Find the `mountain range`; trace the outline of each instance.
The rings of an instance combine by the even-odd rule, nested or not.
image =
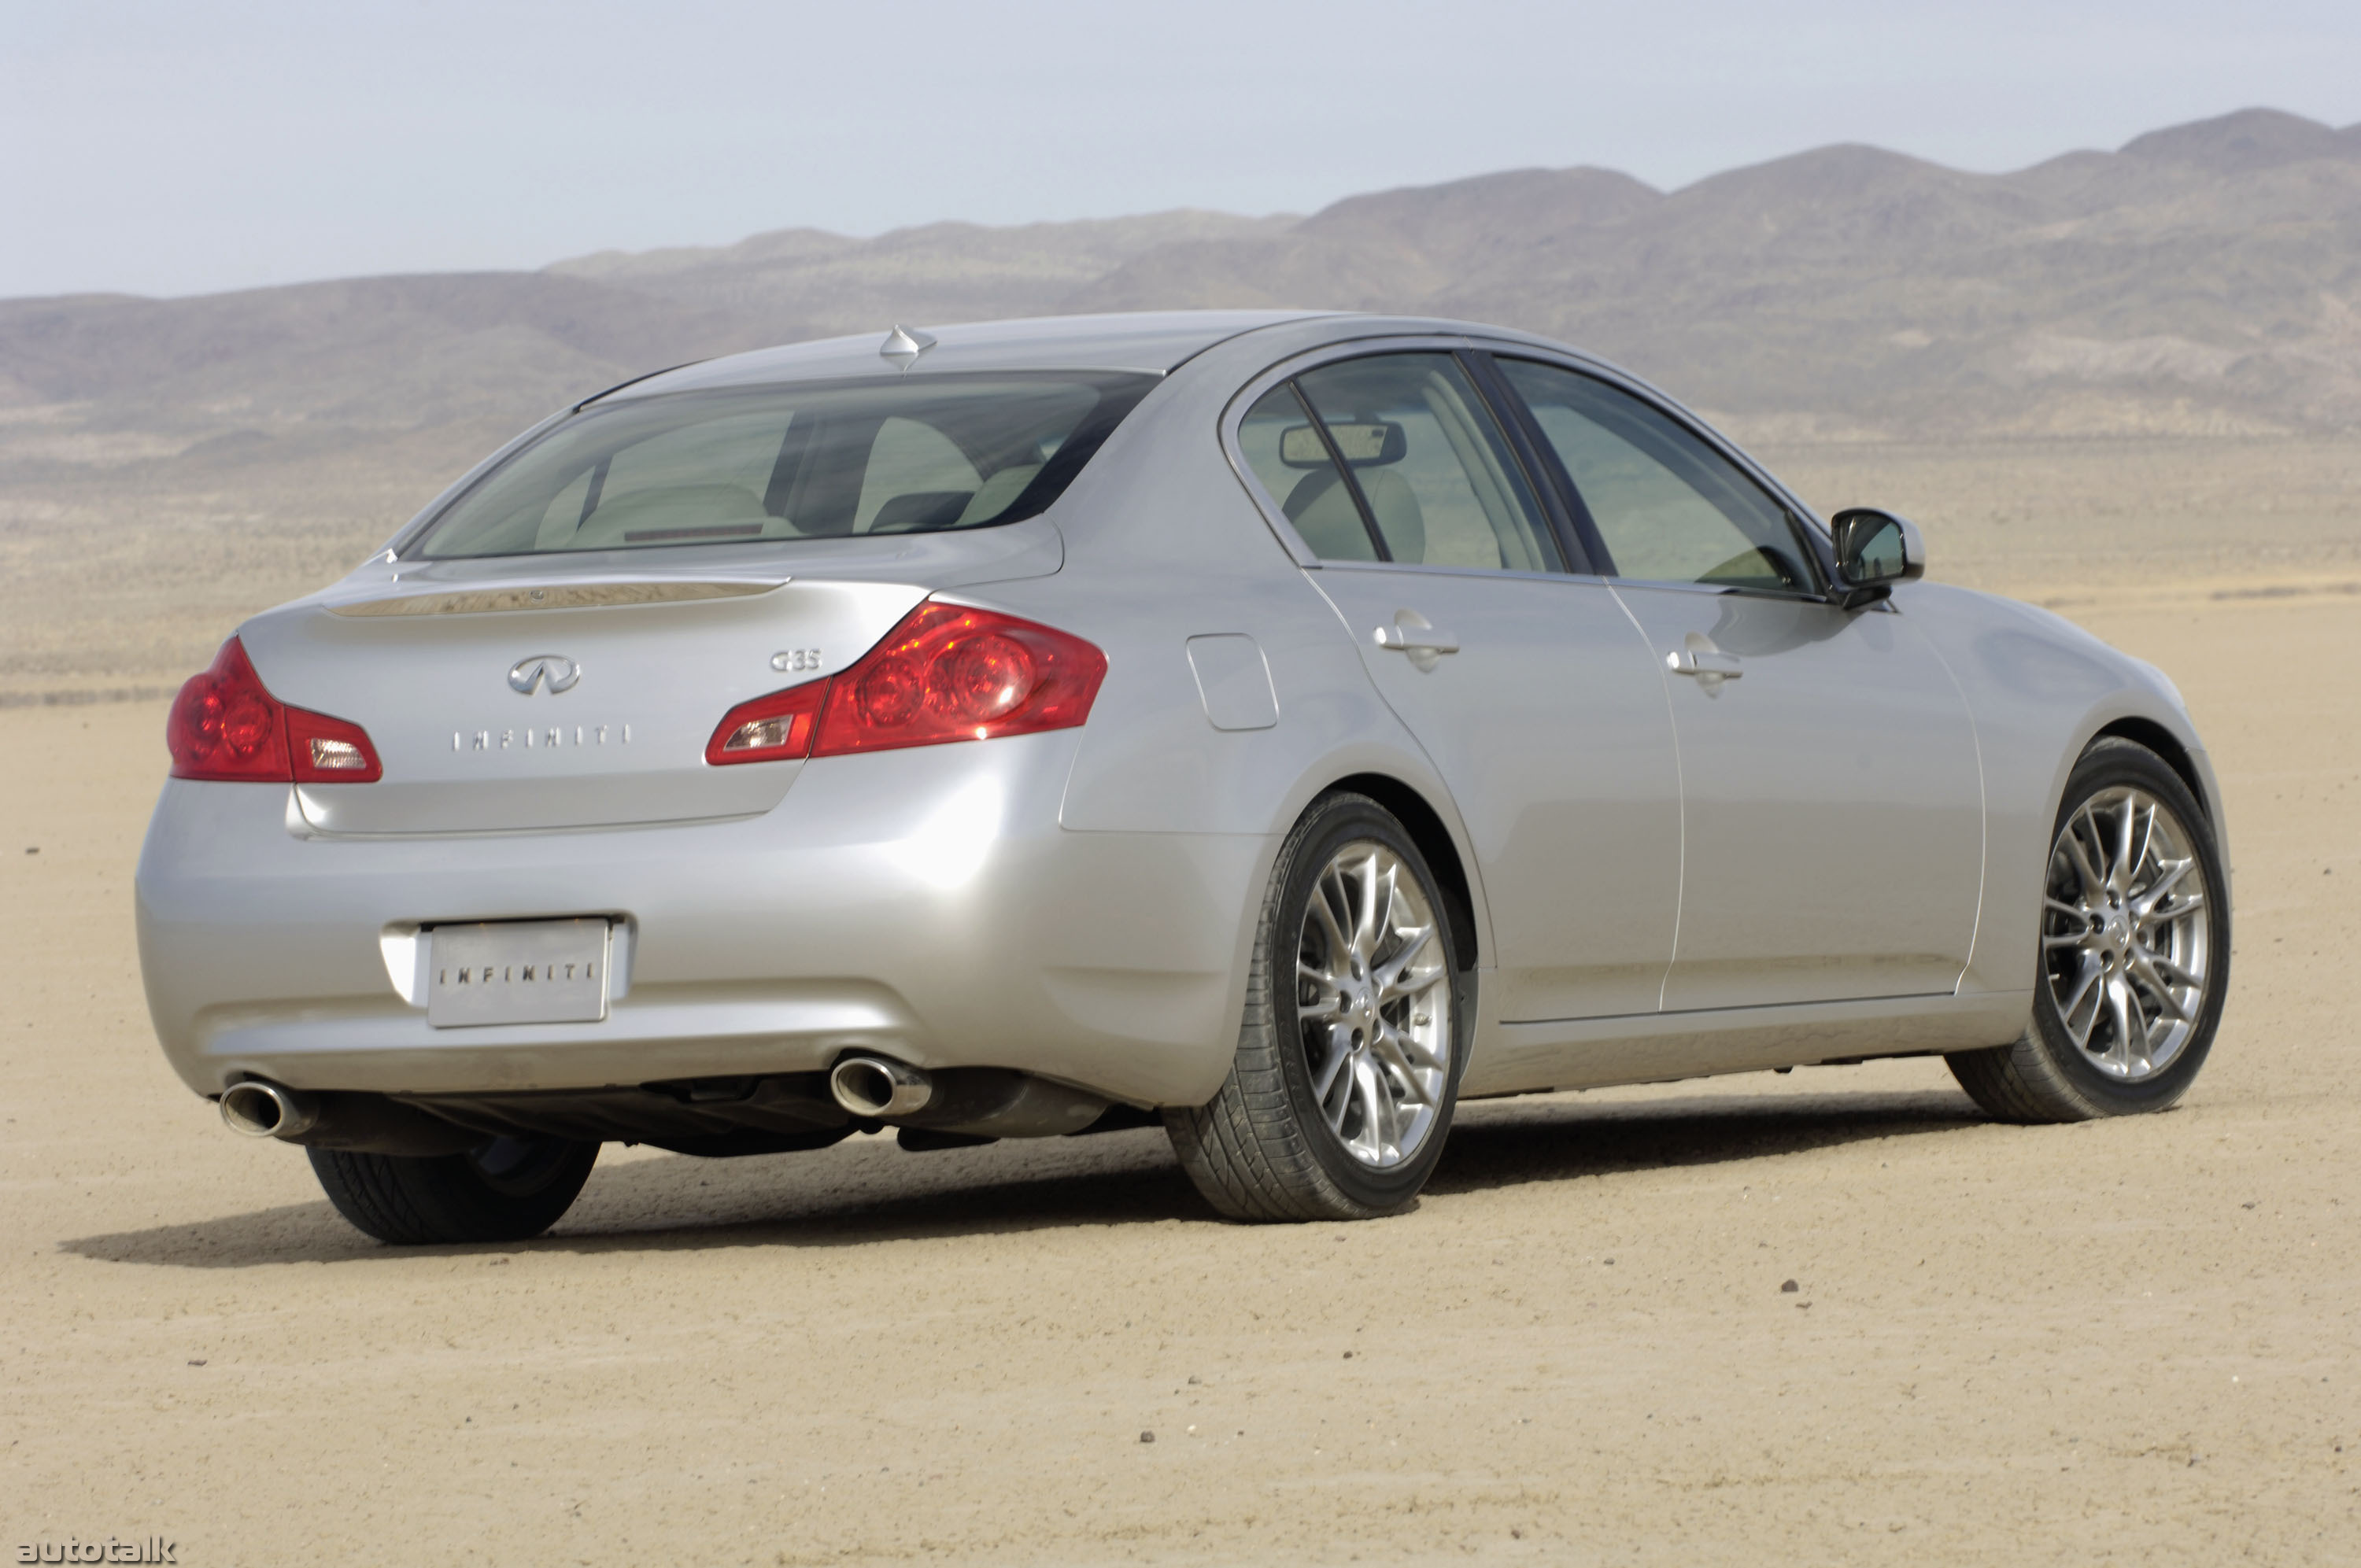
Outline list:
[[[1016,314],[1193,306],[1293,305],[1451,315],[1533,329],[1603,353],[1701,408],[1773,438],[2309,432],[2361,425],[2361,130],[2259,108],[2145,135],[2114,152],[2073,152],[2010,174],[1971,174],[1865,146],[1833,146],[1720,174],[1668,193],[1607,169],[1525,170],[1348,198],[1308,217],[1247,218],[1202,212],[998,228],[944,223],[864,239],[791,228],[722,247],[588,255],[528,272],[359,278],[181,299],[87,296],[0,301],[0,473],[27,461],[174,456],[202,463],[445,427],[510,428],[603,385],[684,360],[809,336]]]
[[[1152,307],[1291,305],[1460,316],[1539,330],[1618,360],[1723,422],[1813,494],[1905,503],[1942,534],[1947,573],[2026,572],[2075,538],[2073,575],[2102,573],[2135,516],[2141,552],[2214,539],[2224,513],[2256,521],[2291,561],[2351,555],[2350,435],[2361,430],[2361,131],[2255,109],[1998,175],[1966,173],[1865,146],[1833,146],[1724,173],[1668,192],[1605,169],[1527,170],[1352,197],[1305,218],[1192,212],[1002,228],[944,223],[864,238],[789,228],[726,247],[580,256],[535,271],[359,278],[171,300],[96,295],[0,301],[0,704],[149,689],[163,674],[196,668],[239,618],[338,576],[483,452],[551,409],[635,375],[698,357],[818,335],[1007,315]]]

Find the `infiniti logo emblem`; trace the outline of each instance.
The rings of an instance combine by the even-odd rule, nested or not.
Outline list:
[[[556,655],[532,655],[519,661],[508,674],[508,683],[518,694],[529,696],[544,684],[551,694],[565,693],[577,684],[581,676],[581,667],[568,658]]]

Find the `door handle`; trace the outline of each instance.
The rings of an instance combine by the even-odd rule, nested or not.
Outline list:
[[[1378,646],[1396,651],[1438,654],[1456,653],[1461,648],[1458,640],[1450,634],[1430,627],[1381,626],[1375,629],[1375,641]]]
[[[1675,674],[1715,680],[1736,679],[1743,675],[1742,661],[1737,656],[1719,651],[1685,648],[1666,654],[1666,667]]]
[[[1376,627],[1373,639],[1379,647],[1403,652],[1414,667],[1422,673],[1432,673],[1443,655],[1458,652],[1460,645],[1456,638],[1430,625],[1417,611],[1398,610],[1395,624]]]

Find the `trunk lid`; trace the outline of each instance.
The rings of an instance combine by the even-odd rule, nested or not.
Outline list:
[[[239,631],[258,675],[280,702],[346,719],[367,729],[385,770],[375,784],[297,785],[297,807],[313,832],[372,836],[530,831],[687,821],[762,814],[780,804],[802,764],[796,762],[708,766],[703,750],[725,712],[750,698],[835,674],[856,661],[932,590],[1057,569],[1055,530],[1038,522],[953,538],[840,541],[825,551],[693,553],[694,559],[530,558],[417,565],[374,562],[325,593],[257,617]]]

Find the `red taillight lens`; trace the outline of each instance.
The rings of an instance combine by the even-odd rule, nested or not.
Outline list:
[[[829,682],[819,680],[749,701],[730,709],[710,738],[704,755],[708,763],[715,765],[803,758],[809,752],[815,718]]]
[[[830,682],[811,754],[818,756],[1002,737],[1079,726],[1085,721],[1107,667],[1101,650],[1067,633],[995,612],[930,601],[918,607],[863,659]]]
[[[171,776],[192,779],[251,782],[368,783],[381,777],[381,766],[364,730],[347,721],[280,705],[261,683],[236,637],[225,642],[212,667],[185,683],[168,718],[167,741],[172,759]]]
[[[173,761],[172,776],[193,779],[292,782],[285,735],[285,710],[268,692],[252,668],[239,640],[234,637],[223,645],[211,668],[185,682],[168,719],[167,741]]]
[[[163,729],[163,740],[172,752],[172,776],[176,779],[253,779],[282,785],[293,781],[288,767],[285,711],[271,697],[246,657],[246,644],[232,637],[203,675],[188,675]]]
[[[1086,719],[1107,666],[1104,652],[1086,641],[1047,627],[994,612],[929,601],[914,610],[863,658],[836,676],[754,699],[730,710],[708,744],[706,761],[716,764],[828,755],[994,738],[1079,726]]]

